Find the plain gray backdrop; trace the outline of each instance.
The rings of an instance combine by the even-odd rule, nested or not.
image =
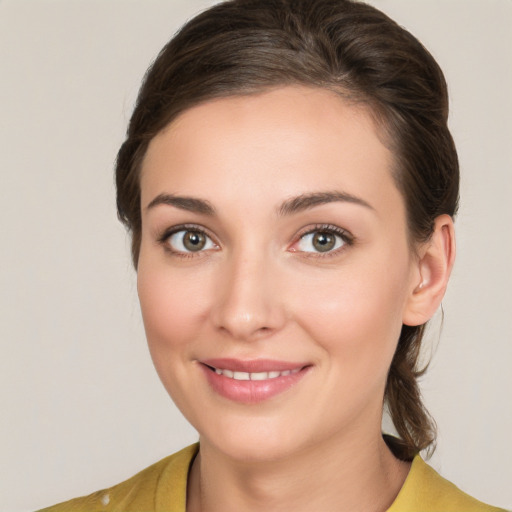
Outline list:
[[[0,270],[0,510],[12,512],[34,509],[118,483],[148,465],[197,439],[197,435],[179,414],[157,379],[146,347],[126,235],[116,219],[112,169],[141,78],[149,63],[179,25],[211,0],[0,0],[0,203],[1,207]],[[434,351],[431,367],[423,382],[424,397],[439,426],[439,444],[431,464],[469,493],[497,505],[512,508],[511,434],[512,430],[512,228],[512,2],[508,0],[375,0],[371,2],[414,33],[432,52],[445,71],[451,94],[451,127],[458,147],[463,175],[461,208],[458,220],[458,258],[444,306],[444,325],[440,335],[440,314],[434,321],[427,352]]]

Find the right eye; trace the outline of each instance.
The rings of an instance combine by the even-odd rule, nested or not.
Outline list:
[[[210,249],[216,248],[217,246],[206,233],[197,229],[182,229],[165,237],[165,243],[169,246],[171,251],[177,253],[194,253]]]

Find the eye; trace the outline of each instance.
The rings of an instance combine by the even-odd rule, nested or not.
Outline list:
[[[171,251],[178,253],[193,253],[215,248],[216,246],[209,236],[202,231],[197,229],[182,229],[164,237],[164,242],[170,247]]]
[[[338,228],[321,228],[310,231],[301,236],[296,245],[295,250],[310,253],[324,253],[333,252],[347,244],[351,244],[351,239],[345,231]]]

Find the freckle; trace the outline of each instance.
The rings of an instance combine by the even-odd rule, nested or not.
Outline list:
[[[103,495],[101,499],[101,501],[104,506],[108,505],[110,501],[110,497],[108,493],[104,495]]]

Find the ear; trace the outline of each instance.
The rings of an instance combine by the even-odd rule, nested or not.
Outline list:
[[[418,256],[412,276],[411,288],[403,315],[403,324],[411,326],[415,326],[423,324],[431,318],[438,308],[444,296],[455,258],[455,237],[453,221],[449,215],[442,215],[436,218],[434,231],[429,241],[419,248]]]

